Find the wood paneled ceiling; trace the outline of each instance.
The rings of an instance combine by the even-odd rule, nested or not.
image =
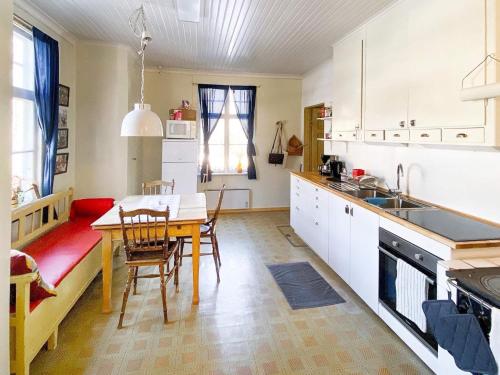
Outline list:
[[[202,21],[196,24],[178,21],[176,13],[175,0],[145,0],[144,5],[150,31],[154,39],[148,48],[147,65],[167,68],[283,74],[302,74],[329,58],[332,53],[331,44],[394,1],[392,0],[202,0]],[[38,8],[80,39],[99,40],[126,44],[136,48],[138,43],[128,26],[128,18],[133,10],[140,6],[141,0],[22,0]]]

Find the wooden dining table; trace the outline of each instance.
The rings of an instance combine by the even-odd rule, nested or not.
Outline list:
[[[111,301],[112,291],[113,263],[113,241],[122,240],[123,236],[119,213],[120,206],[126,211],[140,208],[157,210],[164,209],[169,205],[170,217],[168,225],[168,237],[192,237],[192,276],[193,280],[192,301],[194,305],[199,304],[199,269],[200,247],[200,225],[207,221],[206,194],[200,193],[181,195],[154,195],[128,196],[115,204],[113,208],[97,220],[91,224],[94,230],[102,231],[102,266],[103,284],[102,307],[103,313],[109,313],[113,310]],[[163,236],[164,226],[159,221],[156,229],[159,236]]]

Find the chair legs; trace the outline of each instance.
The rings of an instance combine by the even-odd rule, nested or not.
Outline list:
[[[216,245],[216,239],[214,235],[210,236],[210,237],[212,245],[212,255],[214,259],[215,268],[216,268],[217,279],[217,283],[220,283],[219,268],[219,262],[217,254]]]
[[[129,267],[128,272],[128,276],[127,280],[126,287],[123,294],[123,298],[121,311],[118,325],[118,329],[121,329],[124,317],[127,302],[130,291],[131,285],[134,278],[135,270],[138,267]]]
[[[138,271],[139,267],[135,267],[134,276],[133,294],[134,295],[138,294],[137,293],[137,285]]]
[[[220,268],[222,264],[221,263],[220,254],[219,249],[217,236],[214,233],[215,243],[215,249],[213,249],[217,252],[216,253],[219,264],[219,268]]]
[[[163,264],[159,266],[160,280],[160,284],[162,299],[163,309],[164,321],[165,325],[168,321],[167,307],[166,294],[166,284],[165,280],[164,267],[165,267]]]
[[[179,248],[180,255],[179,266],[182,266],[182,262],[184,246],[184,239],[182,238],[180,238],[180,244],[179,242],[180,250]]]
[[[179,263],[182,258],[179,254],[179,250],[174,253],[174,282],[176,289],[176,293],[180,292],[179,291],[179,267],[180,267]]]

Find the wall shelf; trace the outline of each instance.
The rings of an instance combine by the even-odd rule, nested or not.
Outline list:
[[[330,116],[328,117],[321,117],[316,119],[322,121],[329,120],[330,120],[334,117]]]

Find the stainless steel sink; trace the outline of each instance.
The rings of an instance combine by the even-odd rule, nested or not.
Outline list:
[[[431,208],[430,206],[423,204],[410,200],[396,197],[392,197],[379,202],[375,205],[385,210],[408,209],[416,209]]]
[[[346,193],[354,197],[362,199],[373,198],[391,198],[393,197],[389,194],[385,193],[375,190],[357,190],[353,191],[346,191]]]

